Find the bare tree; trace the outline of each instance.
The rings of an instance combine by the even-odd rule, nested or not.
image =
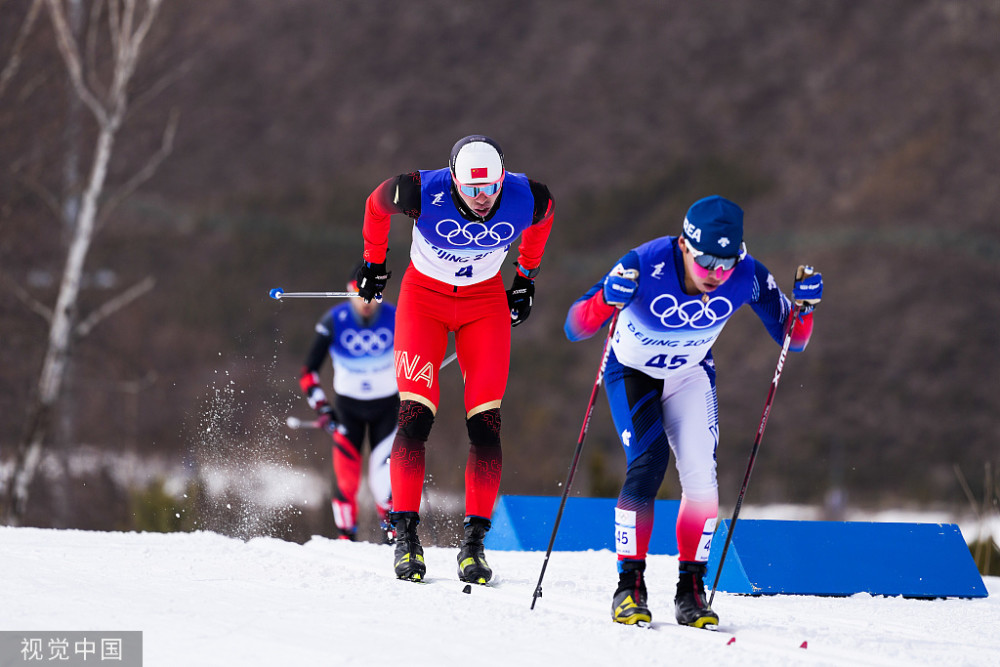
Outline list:
[[[95,0],[91,8],[86,41],[82,47],[67,18],[68,8],[79,9],[79,0],[43,0],[53,27],[57,46],[76,97],[91,114],[96,124],[96,134],[87,177],[72,220],[65,264],[55,305],[51,309],[35,300],[26,291],[15,288],[14,293],[35,312],[46,318],[49,324],[47,347],[24,433],[19,442],[15,462],[5,486],[3,517],[8,524],[19,524],[26,511],[29,487],[36,473],[51,425],[53,412],[62,395],[75,340],[87,334],[101,321],[153,288],[153,279],[146,278],[96,309],[86,317],[80,319],[77,309],[83,271],[96,231],[113,207],[152,175],[171,150],[178,117],[173,113],[165,129],[160,148],[140,170],[112,196],[103,196],[108,168],[117,135],[126,117],[129,99],[129,85],[138,64],[144,43],[157,16],[162,0]],[[35,0],[24,23],[12,58],[19,58],[21,42],[34,23],[40,4]],[[98,35],[107,35],[109,62],[101,67],[95,57]],[[20,61],[12,59],[0,74],[0,93],[17,70]]]
[[[24,43],[34,26],[41,9],[43,0],[33,0],[19,30],[5,66],[0,72],[0,96],[2,96],[10,81],[18,71],[22,62],[22,54]]]

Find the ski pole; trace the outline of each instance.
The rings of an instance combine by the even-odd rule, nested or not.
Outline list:
[[[542,582],[553,547],[557,532],[580,457],[594,407],[603,378],[618,317],[621,310],[616,310],[611,320],[595,382],[592,390],[572,462],[570,467],[546,553],[536,587],[533,594],[531,607],[533,611],[537,600],[542,594]]]
[[[293,416],[290,416],[285,420],[288,427],[294,430],[303,429],[317,429],[321,427],[318,420],[303,420]],[[442,362],[440,369],[442,369],[454,361],[457,357],[457,352],[454,352]]]
[[[716,573],[708,603],[711,606],[719,581],[723,566],[732,538],[741,507],[748,485],[778,384],[780,380],[785,360],[790,344],[794,322],[801,308],[801,304],[793,302],[792,310],[786,323],[782,347],[766,401],[764,407],[750,455],[747,468],[740,492],[737,499]]]
[[[281,288],[274,288],[269,291],[269,296],[274,299],[279,300],[286,298],[340,298],[359,297],[358,292],[342,291],[344,292],[286,292]]]

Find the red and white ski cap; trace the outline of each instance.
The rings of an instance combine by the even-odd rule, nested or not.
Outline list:
[[[461,185],[485,185],[500,182],[505,176],[502,150],[496,142],[483,135],[470,135],[458,141],[451,151],[450,167],[453,178]]]

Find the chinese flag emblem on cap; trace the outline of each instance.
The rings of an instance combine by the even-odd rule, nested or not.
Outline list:
[[[488,177],[488,169],[485,167],[478,168],[471,168],[471,178],[475,179]]]

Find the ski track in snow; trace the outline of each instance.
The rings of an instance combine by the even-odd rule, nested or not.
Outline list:
[[[313,538],[305,546],[268,537],[244,541],[211,533],[143,534],[0,528],[0,577],[3,583],[0,629],[22,631],[143,630],[144,665],[374,665],[507,667],[511,665],[922,665],[1000,665],[1000,577],[984,578],[991,596],[985,599],[917,600],[861,594],[845,598],[798,596],[740,596],[717,592],[713,606],[722,620],[718,633],[675,625],[672,606],[677,557],[650,556],[647,572],[653,629],[622,626],[610,622],[610,599],[617,580],[613,552],[553,552],[543,582],[543,595],[531,611],[531,600],[544,557],[542,552],[487,551],[496,576],[491,587],[474,586],[466,595],[456,573],[456,548],[425,548],[429,583],[417,584],[393,579],[391,546]]]

